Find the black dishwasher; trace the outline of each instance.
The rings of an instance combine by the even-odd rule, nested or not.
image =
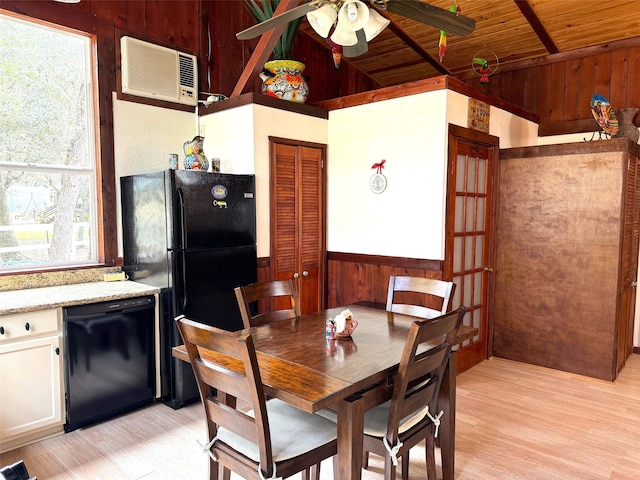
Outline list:
[[[153,402],[155,394],[155,296],[145,296],[63,308],[63,327],[65,351],[64,359],[65,367],[66,432],[104,420]]]

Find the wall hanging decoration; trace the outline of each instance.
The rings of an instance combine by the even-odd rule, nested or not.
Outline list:
[[[382,193],[386,188],[387,184],[387,180],[385,176],[380,172],[384,166],[386,160],[382,159],[380,163],[376,163],[370,168],[376,169],[376,173],[373,174],[370,179],[369,185],[372,192],[378,194]]]
[[[490,105],[473,98],[469,98],[468,127],[472,129],[486,133],[489,133],[490,113]]]
[[[489,83],[489,76],[495,74],[499,65],[499,60],[497,56],[494,52],[487,49],[486,44],[483,49],[477,52],[473,57],[471,65],[474,72],[480,76],[480,84],[485,85]]]
[[[615,112],[606,98],[599,94],[594,94],[590,101],[590,105],[593,116],[601,130],[598,133],[598,139],[602,139],[602,135],[603,133],[606,139],[615,136],[618,132],[618,121]],[[589,141],[593,140],[596,133],[595,131]],[[587,141],[586,138],[583,140]]]

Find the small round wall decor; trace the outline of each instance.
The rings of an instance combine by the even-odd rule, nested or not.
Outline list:
[[[369,183],[370,188],[373,193],[379,194],[383,192],[386,188],[387,184],[387,180],[385,176],[381,172],[382,168],[384,168],[384,163],[387,161],[383,159],[380,163],[376,163],[370,168],[376,169],[376,173],[371,176]]]

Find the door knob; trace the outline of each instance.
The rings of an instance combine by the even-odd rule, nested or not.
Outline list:
[[[484,266],[484,271],[487,272],[493,272],[493,268],[489,266],[485,267]]]
[[[295,279],[299,278],[299,273],[295,272],[293,276]]]
[[[630,284],[631,287],[637,287],[638,284],[637,281],[631,281]]]
[[[303,276],[307,277],[309,275],[308,271],[303,271],[302,274]]]

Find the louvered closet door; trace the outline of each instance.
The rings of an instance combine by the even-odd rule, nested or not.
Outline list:
[[[622,246],[620,298],[618,326],[619,330],[616,343],[617,355],[616,374],[621,370],[633,349],[633,340],[636,296],[637,295],[638,253],[640,242],[640,170],[638,157],[628,155],[628,167],[623,211],[624,217]]]
[[[325,147],[321,145],[297,142],[280,139],[271,139],[271,251],[270,258],[272,278],[283,279],[293,279],[298,289],[301,313],[309,313],[318,311],[323,307],[324,263],[325,246],[324,169]]]

